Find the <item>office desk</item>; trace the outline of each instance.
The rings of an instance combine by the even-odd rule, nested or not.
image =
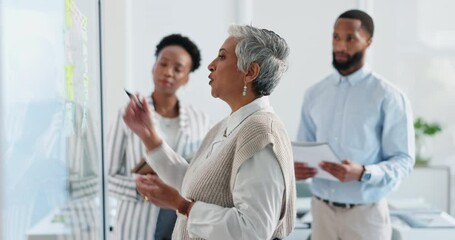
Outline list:
[[[82,200],[69,202],[65,207],[55,209],[37,223],[30,229],[27,232],[27,239],[30,240],[78,239],[91,240],[100,239],[101,233],[103,227],[100,222],[95,213],[99,206],[93,201],[87,201],[84,199]]]
[[[392,240],[429,240],[427,239],[436,240],[455,240],[455,228],[412,228],[405,222],[396,217],[391,216],[391,222],[393,230]],[[311,205],[311,198],[297,198],[297,211],[299,215],[306,212],[305,216],[299,219],[296,219],[296,225],[294,230],[286,240],[306,240],[311,234],[311,228],[305,223],[311,221],[311,213],[309,212]],[[455,221],[455,218],[449,217],[454,221]]]
[[[455,228],[413,228],[404,222],[399,219],[393,217],[391,218],[393,230],[393,240],[426,240],[430,239],[437,240],[455,240]]]
[[[296,203],[297,213],[300,218],[297,218],[295,223],[295,227],[293,231],[286,239],[287,240],[306,240],[311,234],[311,229],[309,224],[307,224],[307,220],[310,215],[309,210],[310,212],[311,202],[311,197],[301,197],[303,198],[298,198]]]
[[[33,227],[27,231],[27,240],[54,240],[61,239],[66,236],[69,236],[71,231],[68,227],[62,220],[62,216],[61,212],[57,209],[51,212]]]
[[[451,240],[455,239],[455,218],[442,211],[429,209],[419,209],[415,210],[409,209],[407,210],[391,210],[391,222],[396,235],[394,239],[433,239],[442,240],[444,239]]]
[[[409,176],[405,178],[398,188],[389,194],[387,198],[390,202],[397,199],[422,199],[432,207],[442,210],[446,212],[455,214],[455,211],[452,210],[453,206],[451,206],[451,193],[452,189],[451,182],[451,170],[449,166],[421,166],[419,167],[415,167]]]

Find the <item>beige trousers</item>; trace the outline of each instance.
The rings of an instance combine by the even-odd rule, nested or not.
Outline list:
[[[382,200],[376,203],[365,205],[360,205],[349,209],[340,207],[335,207],[313,197],[311,204],[311,211],[313,219],[312,226],[312,231],[311,240],[390,240],[392,232],[389,211],[386,200]]]

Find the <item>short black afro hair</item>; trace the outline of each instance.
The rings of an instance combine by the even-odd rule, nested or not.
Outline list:
[[[360,20],[361,22],[361,27],[365,29],[370,35],[372,37],[373,37],[374,29],[374,25],[373,20],[370,15],[360,10],[354,9],[353,10],[349,10],[341,14],[338,18],[338,19],[343,18],[353,19]]]
[[[200,52],[198,48],[195,43],[191,41],[188,37],[183,36],[179,34],[172,34],[163,38],[156,47],[155,56],[157,57],[162,49],[168,46],[174,45],[179,46],[185,49],[190,55],[192,59],[192,65],[191,72],[192,72],[199,68],[201,59]]]

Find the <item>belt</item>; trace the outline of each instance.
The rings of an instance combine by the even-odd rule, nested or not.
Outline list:
[[[317,196],[315,196],[315,198],[331,206],[343,208],[349,209],[354,207],[356,206],[363,205],[361,204],[355,204],[343,203],[333,202],[329,200],[323,199]]]

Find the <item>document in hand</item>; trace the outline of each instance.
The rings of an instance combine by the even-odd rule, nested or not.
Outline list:
[[[328,143],[322,142],[292,142],[294,161],[307,163],[309,166],[317,169],[317,173],[314,177],[321,178],[336,181],[340,181],[329,173],[325,171],[319,167],[319,163],[322,161],[341,163],[341,161],[336,155],[333,151]]]

